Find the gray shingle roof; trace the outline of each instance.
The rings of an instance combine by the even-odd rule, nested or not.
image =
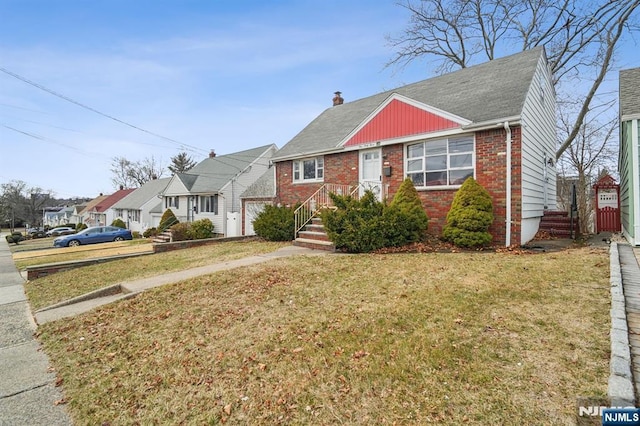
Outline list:
[[[275,168],[271,167],[265,171],[265,173],[252,184],[241,194],[240,198],[267,198],[275,196],[275,176],[274,169]]]
[[[540,47],[530,50],[401,87],[358,100],[329,108],[322,113],[297,135],[277,152],[275,160],[336,149],[345,138],[386,100],[395,93],[453,114],[476,123],[497,119],[515,117],[521,115],[525,100],[540,58],[544,53],[544,49]]]
[[[208,158],[199,163],[186,173],[176,174],[190,193],[208,193],[220,191],[233,177],[246,168],[273,147],[275,150],[275,145],[271,144],[235,153]]]
[[[626,117],[640,114],[640,67],[631,69],[621,70],[619,76],[619,91],[620,113],[620,117],[624,120],[625,115]]]
[[[111,207],[117,209],[125,209],[134,210],[139,209],[152,198],[156,198],[158,194],[162,193],[164,189],[165,189],[171,178],[168,177],[149,181],[139,188],[138,188],[116,203]]]

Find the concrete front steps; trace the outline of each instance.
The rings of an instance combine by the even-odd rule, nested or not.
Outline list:
[[[573,230],[573,239],[580,235],[577,214],[574,214],[573,221],[573,228],[572,227],[572,220],[567,211],[545,211],[539,226],[539,231],[545,232],[550,236],[561,238],[571,238],[571,228]]]
[[[163,243],[172,242],[172,234],[171,230],[165,230],[165,231],[157,235],[153,238],[153,243]]]
[[[325,231],[321,218],[314,217],[310,223],[306,225],[305,230],[299,232],[297,237],[292,244],[295,246],[319,250],[323,250],[333,252],[335,252],[335,246],[329,239]]]

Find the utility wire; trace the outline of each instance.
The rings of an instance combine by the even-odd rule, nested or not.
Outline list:
[[[103,116],[117,122],[143,132],[156,137],[169,141],[178,145],[181,147],[187,147],[202,152],[207,152],[197,147],[192,146],[167,137],[158,134],[126,122],[115,117],[97,110],[89,106],[79,102],[69,97],[50,89],[40,84],[30,80],[18,74],[1,67],[0,66],[0,71],[37,88],[53,95],[90,111]]]

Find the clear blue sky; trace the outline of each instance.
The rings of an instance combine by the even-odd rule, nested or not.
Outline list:
[[[416,63],[403,70],[383,68],[393,54],[385,39],[386,34],[397,35],[407,25],[408,14],[392,0],[255,1],[209,0],[0,0],[0,66],[77,102],[175,142],[139,131],[62,99],[4,73],[0,73],[0,183],[16,180],[54,192],[58,197],[87,196],[113,192],[111,162],[116,155],[136,161],[153,156],[167,166],[171,157],[185,150],[198,162],[212,149],[221,155],[274,142],[280,148],[330,104],[334,91],[341,90],[347,102],[429,77],[425,64]],[[640,64],[624,63],[626,68]]]

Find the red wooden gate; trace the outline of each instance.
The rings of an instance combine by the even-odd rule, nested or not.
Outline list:
[[[596,202],[596,233],[605,232],[621,232],[621,221],[619,201],[619,185],[615,183],[614,179],[610,175],[605,175],[594,185]]]

